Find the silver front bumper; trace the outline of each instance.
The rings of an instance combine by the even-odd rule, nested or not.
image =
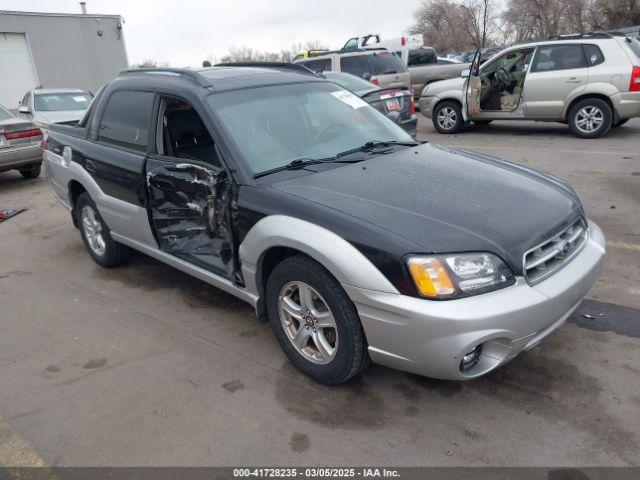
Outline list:
[[[590,235],[580,253],[562,268],[540,283],[531,286],[522,278],[518,278],[516,284],[502,290],[463,299],[447,301],[433,301],[401,295],[373,291],[345,285],[347,292],[357,307],[367,338],[371,359],[376,363],[435,378],[463,380],[478,377],[509,361],[521,352],[534,346],[549,334],[564,324],[600,275],[605,256],[605,239],[600,227],[589,221]],[[483,344],[482,354],[478,363],[467,372],[460,372],[459,365],[463,355],[478,344]]]
[[[425,96],[427,97],[421,97],[418,101],[420,113],[421,113],[428,118],[432,118],[432,109],[435,97]]]

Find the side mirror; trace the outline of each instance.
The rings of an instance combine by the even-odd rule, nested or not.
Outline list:
[[[30,113],[30,110],[25,106],[20,106],[18,110],[19,113],[28,114]]]
[[[469,78],[470,76],[470,71],[469,69],[465,69],[467,70],[463,70],[460,74],[460,77],[465,78]]]

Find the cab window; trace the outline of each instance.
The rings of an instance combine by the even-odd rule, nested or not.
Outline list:
[[[604,56],[598,45],[586,44],[582,46],[585,56],[587,60],[587,65],[591,67],[591,66],[595,66],[600,64],[604,62]]]
[[[158,128],[156,139],[156,146],[159,153],[170,157],[204,162],[219,167],[221,165],[214,142],[201,117],[191,104],[185,100],[174,97],[162,97],[160,105]]]
[[[116,91],[109,99],[102,117],[99,129],[98,140],[102,142],[144,152],[147,148],[154,101],[154,94],[149,92],[125,91]]]

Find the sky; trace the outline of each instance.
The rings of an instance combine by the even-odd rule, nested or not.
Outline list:
[[[263,51],[278,51],[295,43],[317,40],[333,48],[339,48],[351,37],[368,33],[380,33],[384,39],[399,37],[413,23],[413,15],[421,0],[390,1],[386,0],[321,0],[317,1],[289,0],[167,0],[87,0],[87,13],[118,14],[125,18],[124,33],[130,65],[150,59],[180,67],[200,65],[208,57],[220,58],[232,47],[246,46]],[[0,9],[43,12],[80,13],[80,7],[77,0],[0,0]]]

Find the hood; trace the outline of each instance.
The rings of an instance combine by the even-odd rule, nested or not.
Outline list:
[[[33,113],[33,122],[40,122],[44,124],[60,123],[63,122],[77,121],[81,120],[87,110],[65,110],[63,111],[37,111]]]
[[[464,85],[466,78],[459,77],[452,78],[445,80],[440,80],[426,85],[422,92],[422,96],[431,96],[436,95],[440,92],[448,90],[458,90],[463,91]]]
[[[426,144],[393,153],[374,157],[369,160],[272,184],[274,188],[344,213],[388,231],[391,237],[398,235],[417,247],[413,253],[440,253],[474,251],[489,251],[497,254],[509,263],[516,274],[521,274],[523,254],[529,249],[552,236],[582,214],[582,207],[574,191],[565,183],[547,174],[492,157]]]

